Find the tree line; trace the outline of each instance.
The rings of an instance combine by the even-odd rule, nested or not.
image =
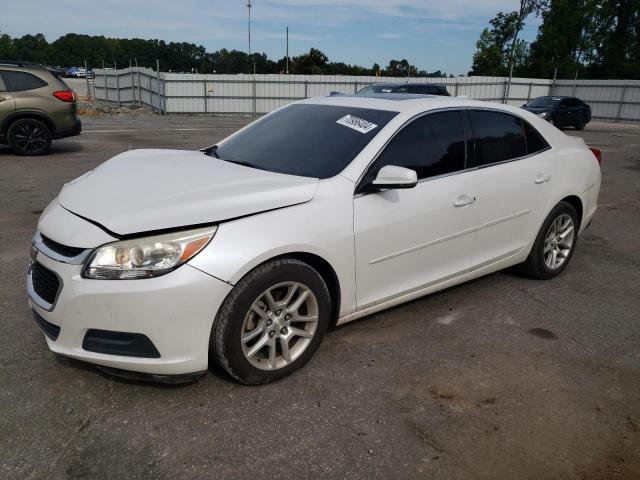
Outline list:
[[[91,68],[100,68],[104,62],[107,67],[128,67],[130,62],[154,68],[158,59],[163,71],[229,74],[246,73],[258,73],[286,73],[288,60],[284,57],[277,60],[269,59],[265,53],[254,53],[250,55],[245,52],[223,48],[209,53],[204,46],[185,42],[167,42],[155,39],[148,40],[135,38],[131,39],[110,38],[69,33],[49,43],[42,33],[14,38],[0,32],[0,59],[32,62],[50,66],[83,66],[85,60]],[[405,59],[393,60],[384,68],[376,63],[370,68],[338,62],[329,61],[327,55],[315,48],[311,48],[307,53],[289,58],[288,71],[292,74],[321,74],[366,75],[420,77],[447,77],[446,73],[439,70],[432,72],[418,69]]]
[[[550,78],[556,71],[559,78],[571,78],[577,74],[581,77],[594,78],[617,78],[640,79],[640,0],[521,0],[519,11],[500,12],[489,22],[489,26],[483,30],[477,43],[470,75],[506,76],[513,65],[513,75],[520,76]],[[536,15],[542,18],[535,40],[529,43],[517,37],[523,27],[525,19],[531,15]]]

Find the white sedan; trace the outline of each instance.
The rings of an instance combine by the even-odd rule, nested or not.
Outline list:
[[[600,153],[523,109],[469,100],[401,95],[384,98],[338,96],[305,100],[286,106],[254,122],[223,141],[202,151],[140,150],[124,152],[68,184],[43,212],[33,242],[32,261],[27,280],[29,303],[52,351],[99,365],[115,373],[177,382],[190,380],[206,372],[210,361],[217,362],[236,380],[249,384],[262,384],[279,379],[304,365],[318,348],[326,329],[513,265],[542,280],[560,274],[571,260],[580,233],[587,227],[596,210],[600,184]]]

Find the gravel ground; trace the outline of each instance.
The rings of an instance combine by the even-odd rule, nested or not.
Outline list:
[[[53,355],[30,316],[24,284],[30,241],[40,212],[65,183],[128,147],[198,148],[211,144],[250,121],[245,117],[161,117],[141,115],[85,117],[82,136],[55,142],[52,155],[42,158],[19,158],[0,146],[0,326],[0,479],[203,478],[294,478],[555,479],[640,479],[640,127],[592,122],[584,132],[567,131],[604,150],[600,209],[592,225],[581,238],[571,264],[559,278],[542,283],[507,272],[497,273],[330,331],[314,359],[304,369],[282,381],[263,387],[244,387],[233,382],[216,369],[195,384],[175,389],[113,379],[82,363]]]

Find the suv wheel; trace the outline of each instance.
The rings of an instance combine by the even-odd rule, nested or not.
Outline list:
[[[210,356],[234,378],[242,383],[254,385],[265,384],[282,378],[304,365],[317,350],[329,323],[331,302],[328,288],[319,273],[307,264],[293,259],[283,259],[269,262],[253,270],[240,281],[227,297],[216,318],[210,340]]]
[[[29,156],[44,155],[49,151],[52,139],[52,131],[42,122],[35,119],[28,118],[26,119],[20,119],[11,124],[8,130],[8,142],[15,154]]]

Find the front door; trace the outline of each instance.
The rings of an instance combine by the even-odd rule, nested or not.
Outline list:
[[[388,144],[364,177],[361,185],[366,185],[374,179],[379,169],[386,165],[395,165],[416,170],[420,183],[413,189],[396,189],[371,193],[357,193],[354,199],[354,219],[358,308],[364,308],[469,271],[478,215],[476,203],[476,171],[465,171],[467,147],[463,113],[454,109],[427,114],[414,120],[403,128]]]

